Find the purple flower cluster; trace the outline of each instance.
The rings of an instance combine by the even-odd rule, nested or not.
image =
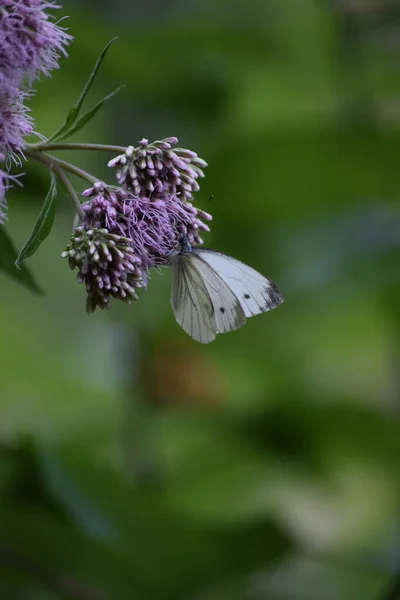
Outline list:
[[[15,157],[24,148],[24,137],[33,132],[33,121],[27,114],[27,109],[23,103],[29,92],[29,86],[42,73],[49,76],[50,71],[58,66],[58,61],[61,54],[65,54],[65,47],[72,38],[60,27],[52,21],[46,10],[60,8],[51,2],[39,0],[0,0],[0,150]]]
[[[3,225],[7,217],[6,216],[7,203],[6,202],[6,191],[8,188],[8,181],[6,173],[0,170],[0,225]]]
[[[71,241],[62,255],[63,259],[68,257],[71,270],[78,266],[78,283],[85,283],[87,294],[86,309],[88,313],[94,312],[97,306],[103,309],[108,307],[111,297],[118,298],[128,303],[137,299],[135,287],[144,287],[145,283],[137,259],[134,255],[129,239],[119,235],[112,234],[106,229],[91,229],[87,230],[83,227],[78,227],[71,237]]]
[[[127,155],[136,159],[143,147],[143,139],[138,149],[128,148],[126,153],[109,162],[114,165],[118,164],[120,169],[117,178],[122,187],[111,187],[100,181],[82,194],[88,200],[82,206],[84,213],[81,227],[75,231],[63,256],[69,259],[71,268],[79,267],[78,282],[85,282],[88,296],[87,305],[88,312],[93,312],[97,306],[101,308],[108,307],[111,296],[127,300],[136,298],[134,288],[147,286],[147,273],[150,268],[166,265],[170,254],[178,245],[180,236],[185,235],[191,243],[204,243],[199,233],[210,230],[205,221],[211,220],[211,215],[194,207],[188,200],[188,196],[198,189],[196,178],[204,175],[199,166],[207,165],[194,153],[181,149],[176,157],[185,156],[186,160],[180,163],[171,153],[171,141],[176,137],[151,144],[146,143],[147,148],[161,148],[162,152],[146,155],[146,162],[131,161],[129,169],[122,159]],[[116,260],[107,242],[107,234],[113,243],[119,241],[120,259]],[[149,156],[153,159],[155,174],[149,173]],[[156,181],[156,176],[160,177],[158,183],[150,191],[149,180]],[[136,183],[131,182],[134,165]],[[187,181],[191,182],[191,189],[183,188]],[[90,244],[82,232],[90,237]],[[179,165],[180,181],[177,176]],[[99,256],[102,262],[99,269]],[[182,176],[187,173],[187,179]]]
[[[27,114],[28,109],[23,102],[28,92],[20,91],[17,86],[13,86],[3,78],[0,72],[0,150],[14,156],[22,151],[24,146],[24,137],[32,133],[33,129],[33,119]]]
[[[7,190],[12,187],[12,183],[19,183],[17,184],[22,185],[18,180],[18,176],[10,176],[7,172],[0,169],[0,225],[3,225],[7,219],[6,212],[7,208],[6,195]],[[0,153],[0,162],[5,159],[5,155]]]
[[[172,148],[179,142],[175,136],[151,143],[146,139],[141,140],[137,148],[129,146],[124,154],[120,155],[109,161],[108,167],[117,167],[116,177],[119,184],[136,195],[141,197],[164,198],[166,194],[177,195],[181,201],[192,201],[194,192],[199,191],[198,177],[205,177],[202,169],[208,166],[206,162],[199,158],[195,152],[181,148]]]

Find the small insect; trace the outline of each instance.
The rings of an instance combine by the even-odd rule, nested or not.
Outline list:
[[[283,301],[283,295],[274,283],[249,266],[236,259],[216,251],[199,247],[192,247],[186,236],[181,236],[179,248],[170,254],[169,263],[172,268],[171,305],[178,323],[192,338],[201,343],[208,343],[214,340],[217,334],[234,330],[244,326],[247,318],[277,308]]]

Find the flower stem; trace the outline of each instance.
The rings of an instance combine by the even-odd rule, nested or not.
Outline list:
[[[69,172],[93,184],[94,182],[98,181],[98,179],[82,169],[70,163],[53,156],[44,153],[35,149],[31,146],[24,149],[26,155],[36,160],[45,164],[50,168],[55,164],[56,164],[64,170]]]
[[[69,172],[92,184],[100,180],[96,177],[95,177],[86,171],[66,161],[57,158],[51,155],[42,154],[52,160],[52,164],[56,164],[64,170]]]
[[[77,214],[81,220],[83,220],[84,214],[80,201],[76,192],[62,168],[58,164],[54,163],[52,168],[62,183],[63,183],[70,198]]]
[[[125,153],[126,147],[121,146],[109,145],[98,144],[82,143],[56,143],[58,142],[51,143],[42,142],[26,146],[30,149],[37,151],[60,150],[80,150],[103,151],[112,152]]]
[[[24,150],[26,155],[44,164],[55,173],[63,184],[78,216],[82,219],[84,215],[81,204],[75,190],[63,170],[71,171],[74,174],[83,178],[91,183],[93,183],[98,180],[89,174],[71,164],[40,152],[28,148]]]

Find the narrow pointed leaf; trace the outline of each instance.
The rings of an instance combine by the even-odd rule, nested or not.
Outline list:
[[[112,98],[115,95],[122,89],[126,86],[122,85],[117,88],[112,92],[106,96],[96,104],[93,108],[88,111],[79,119],[77,123],[68,130],[65,134],[58,138],[58,142],[72,135],[78,131],[92,119],[105,102]]]
[[[23,285],[35,294],[39,294],[43,293],[33,277],[29,269],[23,264],[20,269],[16,266],[17,250],[3,225],[0,229],[0,270],[7,274],[19,283]]]
[[[76,108],[79,112],[87,95],[91,88],[98,71],[110,47],[110,46],[119,38],[115,37],[107,44],[101,53],[86,84],[84,89],[76,105]]]
[[[104,48],[96,62],[96,63],[80,96],[74,107],[69,110],[65,122],[47,141],[52,141],[59,138],[62,135],[73,125],[78,117],[85,99],[92,86],[98,71],[106,55],[109,48],[118,38],[114,37]]]
[[[55,204],[57,189],[55,176],[51,172],[51,182],[49,190],[33,230],[29,238],[22,249],[15,263],[19,267],[24,260],[34,254],[44,240],[46,239],[50,232],[54,221],[55,211]]]
[[[64,124],[50,137],[46,140],[49,142],[54,140],[67,131],[75,122],[78,116],[78,112],[76,108],[74,107],[68,111],[66,119]]]

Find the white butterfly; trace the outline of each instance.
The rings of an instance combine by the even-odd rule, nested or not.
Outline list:
[[[216,251],[199,247],[193,248],[186,237],[182,236],[180,240],[180,248],[171,253],[169,260],[172,270],[171,304],[178,324],[194,339],[201,343],[208,343],[215,339],[217,333],[224,333],[242,327],[246,322],[246,318],[274,309],[283,302],[283,297],[277,286],[270,280],[240,261]]]

